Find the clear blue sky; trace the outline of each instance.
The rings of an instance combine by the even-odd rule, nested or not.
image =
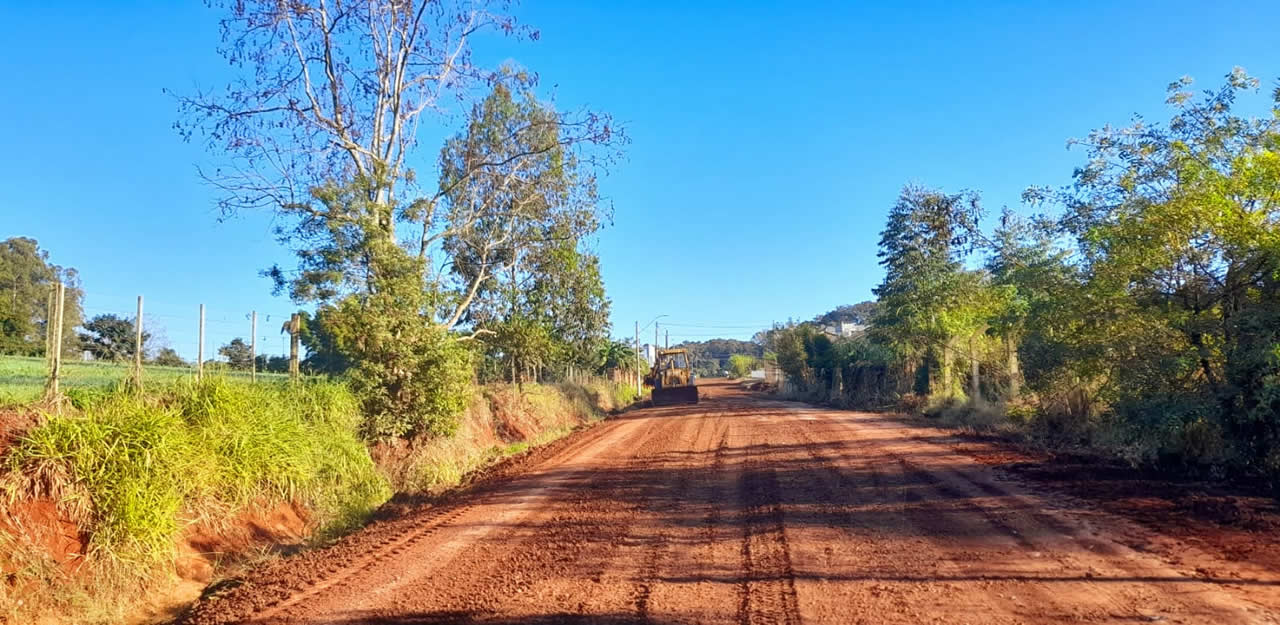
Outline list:
[[[1066,149],[1065,141],[1106,123],[1125,123],[1134,111],[1162,120],[1164,85],[1187,73],[1212,86],[1236,64],[1261,77],[1268,91],[1280,73],[1280,50],[1275,36],[1280,4],[1273,2],[1074,2],[789,3],[784,2],[527,2],[516,13],[542,32],[539,43],[480,40],[477,58],[490,63],[512,59],[537,72],[562,108],[590,105],[625,120],[633,141],[626,158],[601,185],[615,206],[615,223],[597,238],[617,336],[661,313],[686,324],[742,327],[673,327],[672,340],[720,335],[744,338],[769,321],[809,317],[841,304],[867,299],[880,277],[874,247],[887,210],[904,182],[981,191],[993,213],[1031,184],[1063,185],[1084,155]],[[269,215],[251,215],[217,224],[210,191],[195,177],[194,164],[208,159],[197,145],[184,145],[170,127],[177,110],[162,88],[182,91],[221,83],[227,65],[216,55],[216,14],[194,1],[28,3],[0,0],[0,108],[4,149],[0,151],[0,236],[36,237],[57,263],[77,267],[84,281],[87,311],[132,314],[134,296],[146,295],[148,313],[179,352],[194,354],[197,304],[209,305],[209,349],[247,331],[247,311],[273,315],[258,331],[277,350],[279,315],[293,310],[256,272],[289,257],[269,235]],[[424,130],[422,149],[433,155],[446,128]]]

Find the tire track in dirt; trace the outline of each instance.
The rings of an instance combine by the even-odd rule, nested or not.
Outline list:
[[[650,535],[641,538],[646,544],[642,558],[642,565],[635,581],[635,614],[643,621],[649,620],[653,590],[668,554],[671,529],[660,523],[650,529]],[[678,510],[681,502],[688,496],[689,476],[685,470],[692,467],[693,463],[670,459],[670,453],[660,461],[661,471],[677,473],[676,483],[669,487],[662,485],[651,485],[652,490],[646,500],[646,511],[652,518],[670,515]],[[693,437],[694,451],[707,426],[706,419],[698,419]],[[686,427],[680,429],[675,437],[677,441],[685,440]],[[682,448],[677,454],[686,453]]]
[[[537,470],[491,497],[493,510],[460,527],[442,543],[425,545],[395,576],[368,589],[353,604],[331,603],[329,609],[379,616],[387,611],[380,607],[392,602],[396,609],[443,606],[475,613],[498,612],[509,608],[508,603],[551,592],[544,583],[567,572],[560,554],[573,553],[575,563],[582,564],[602,559],[599,547],[612,547],[616,540],[599,541],[594,538],[626,531],[629,523],[641,517],[633,513],[634,494],[618,492],[628,486],[615,482],[598,483],[590,476],[611,462],[626,462],[664,447],[664,431],[640,420],[623,424],[627,433],[598,439],[590,445],[578,447],[575,455],[548,463],[547,475]],[[467,563],[465,569],[450,571],[450,583],[442,586],[435,573],[446,570],[455,561]],[[615,510],[621,503],[629,506],[620,514]],[[616,454],[624,449],[620,459],[604,458]]]
[[[745,450],[739,486],[739,500],[741,509],[742,541],[741,545],[742,569],[737,621],[740,625],[771,624],[800,624],[800,613],[795,590],[793,569],[780,499],[777,478],[772,467],[760,457],[759,448],[769,449],[769,442],[757,442],[754,437]]]
[[[985,596],[1009,613],[1034,622],[1052,623],[1061,621],[1118,622],[1164,620],[1160,614],[1136,609],[1140,606],[1169,604],[1139,597],[1143,590],[1126,585],[1115,589],[1094,582],[1098,569],[1079,562],[1072,554],[1079,547],[1067,543],[1049,544],[1045,539],[1061,528],[1060,523],[1049,529],[1018,520],[1025,511],[1004,506],[994,511],[988,502],[990,493],[981,493],[959,486],[940,475],[953,473],[949,469],[933,467],[929,470],[908,459],[914,452],[859,434],[858,444],[877,449],[877,454],[891,461],[880,466],[893,466],[905,484],[916,484],[928,491],[903,489],[909,501],[908,518],[943,553],[954,550],[954,545],[939,540],[945,536],[970,536],[978,548],[969,558],[963,551],[948,559],[956,564],[939,571],[941,578],[961,579],[970,585],[977,583],[987,590]],[[1060,586],[1064,582],[1088,587],[1080,590]]]
[[[779,420],[798,437],[802,461],[797,461],[797,480],[804,479],[812,495],[789,503],[809,512],[798,520],[797,541],[806,560],[796,575],[804,577],[801,588],[807,615],[816,615],[822,622],[839,621],[863,623],[915,623],[924,621],[930,605],[946,605],[952,619],[963,622],[968,614],[982,615],[982,622],[1024,622],[1015,615],[1018,607],[999,594],[968,593],[951,583],[930,583],[931,578],[960,578],[959,553],[926,538],[937,531],[944,537],[963,530],[946,510],[931,510],[923,515],[913,501],[915,494],[905,488],[909,483],[873,448],[859,448],[834,436],[831,427],[803,417]],[[919,579],[907,579],[907,572],[914,573]]]
[[[740,530],[733,522],[736,517],[724,508],[733,506],[738,483],[738,463],[729,461],[733,409],[712,404],[699,404],[699,435],[680,446],[680,456],[686,460],[677,464],[685,482],[681,497],[670,501],[657,521],[665,525],[663,550],[657,566],[641,574],[648,592],[645,612],[637,615],[645,622],[670,623],[731,624],[735,622],[735,608],[738,601],[736,576],[729,583],[719,577],[725,569],[736,572],[740,559]]]
[[[987,534],[987,541],[1017,563],[1017,571],[995,577],[1006,586],[1015,587],[1040,614],[1051,610],[1055,617],[1101,621],[1161,620],[1174,616],[1215,623],[1263,623],[1240,608],[1240,600],[1227,594],[1220,584],[1208,584],[1195,573],[1172,570],[1163,563],[1115,543],[1097,538],[1095,530],[1053,503],[1017,492],[1017,486],[995,483],[965,457],[917,438],[912,445],[894,442],[902,437],[876,437],[885,431],[897,434],[906,428],[878,421],[862,429],[845,414],[835,413],[836,420],[853,434],[859,443],[893,460],[905,477],[927,485],[936,497],[916,497],[918,501],[954,501],[956,509],[972,519],[958,519],[953,515],[944,522],[938,513],[915,519],[935,538],[979,518],[996,532]],[[1068,593],[1060,587],[1063,581],[1085,587]],[[1194,603],[1185,602],[1182,597],[1195,597]]]

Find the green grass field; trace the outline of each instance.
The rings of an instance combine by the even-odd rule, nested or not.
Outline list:
[[[44,359],[39,357],[0,356],[0,405],[10,405],[28,403],[41,397],[47,378],[47,367]],[[62,388],[110,387],[118,384],[128,377],[131,368],[127,364],[77,361],[64,361],[60,384]],[[195,375],[195,368],[146,365],[144,369],[144,383],[169,383],[184,377]],[[246,380],[251,375],[247,372],[219,369],[211,370],[206,366],[206,374]],[[286,374],[258,373],[259,379],[284,379]]]

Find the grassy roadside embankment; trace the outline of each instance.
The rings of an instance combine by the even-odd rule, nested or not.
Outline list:
[[[371,443],[360,439],[358,403],[342,383],[323,381],[257,384],[215,377],[198,384],[189,380],[152,385],[140,396],[122,391],[81,393],[64,415],[41,417],[36,425],[12,441],[0,462],[0,568],[6,583],[0,584],[0,623],[33,623],[43,615],[57,614],[56,623],[119,623],[161,614],[195,597],[203,586],[251,562],[332,538],[360,525],[394,493],[438,492],[458,484],[467,473],[561,436],[633,401],[633,390],[606,383],[477,387],[453,437]]]

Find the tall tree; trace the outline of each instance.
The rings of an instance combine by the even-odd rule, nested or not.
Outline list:
[[[552,109],[527,91],[517,93],[500,83],[474,110],[467,131],[450,140],[442,152],[446,204],[451,221],[470,221],[470,226],[442,237],[442,248],[452,258],[451,275],[456,278],[467,314],[460,319],[479,329],[492,330],[491,348],[511,364],[514,358],[540,370],[553,359],[566,366],[591,369],[597,345],[608,336],[608,306],[595,255],[583,249],[583,238],[596,231],[607,214],[597,198],[594,173],[566,146],[564,133],[569,132]],[[475,161],[504,163],[485,172],[467,176]]]
[[[1069,253],[1056,244],[1053,232],[1057,225],[1045,219],[1029,220],[1005,208],[988,244],[988,255],[985,267],[992,277],[995,286],[1005,289],[1005,301],[992,317],[992,325],[1003,342],[1008,397],[1015,398],[1021,394],[1024,379],[1020,354],[1029,325],[1043,325],[1050,317],[1061,314],[1066,303],[1061,300],[1068,294],[1076,292],[1078,283],[1074,269],[1067,263]]]
[[[876,330],[907,352],[935,359],[940,363],[939,378],[942,397],[953,397],[958,394],[953,373],[953,364],[959,346],[956,339],[972,331],[973,317],[960,308],[975,287],[975,282],[962,271],[961,259],[975,244],[974,234],[981,211],[977,195],[970,192],[949,195],[915,186],[906,186],[890,213],[888,222],[881,234],[879,257],[887,275],[874,291],[880,300],[880,312],[874,320]]]
[[[177,367],[186,367],[190,364],[184,359],[171,347],[163,347],[156,351],[155,355],[148,361],[152,364],[160,366]]]
[[[281,3],[270,0],[222,2],[223,55],[240,71],[226,90],[181,97],[180,131],[188,138],[201,137],[230,163],[203,174],[224,193],[218,202],[226,214],[249,208],[268,208],[280,216],[279,237],[298,252],[300,270],[295,274],[274,267],[271,274],[299,300],[334,301],[347,293],[369,293],[372,275],[404,264],[384,257],[400,246],[402,230],[416,229],[414,249],[422,273],[434,266],[433,252],[445,240],[513,207],[487,203],[450,201],[475,177],[504,181],[508,172],[553,150],[612,143],[620,138],[607,116],[589,112],[562,114],[545,109],[526,125],[492,129],[494,133],[511,132],[516,149],[494,154],[474,149],[445,164],[440,186],[425,193],[418,173],[406,164],[416,148],[417,128],[483,83],[530,86],[531,74],[506,68],[488,69],[472,64],[470,44],[476,34],[496,31],[524,39],[538,36],[504,13],[509,3],[478,0],[374,0],[364,3],[333,3],[315,0]],[[463,316],[471,293],[487,276],[478,271],[457,297],[429,297],[449,329]],[[517,139],[546,136],[549,128],[555,130],[556,145]]]
[[[1087,342],[1075,357],[1090,364],[1105,402],[1176,425],[1210,417],[1248,446],[1248,455],[1263,463],[1280,458],[1280,421],[1275,417],[1274,385],[1267,382],[1280,372],[1274,346],[1280,342],[1280,308],[1276,304],[1280,245],[1280,90],[1273,94],[1271,115],[1260,118],[1243,117],[1233,111],[1238,95],[1258,89],[1259,81],[1236,67],[1222,86],[1195,97],[1189,78],[1170,84],[1168,102],[1176,111],[1167,126],[1139,121],[1129,128],[1102,128],[1080,142],[1089,150],[1088,164],[1077,172],[1074,185],[1057,196],[1065,205],[1064,229],[1077,236],[1087,283],[1079,314]]]
[[[242,338],[235,337],[230,342],[218,348],[218,354],[227,359],[230,368],[237,370],[249,370],[254,362],[254,358],[251,348]]]
[[[125,361],[133,358],[136,350],[136,333],[134,320],[111,314],[101,314],[82,324],[85,331],[80,334],[81,347],[92,354],[95,359],[107,361]],[[144,331],[142,335],[144,353],[151,336],[150,333]]]
[[[474,297],[491,276],[490,255],[501,255],[514,224],[525,224],[525,212],[537,207],[536,195],[524,192],[552,152],[568,170],[583,171],[567,163],[592,164],[592,146],[614,147],[620,139],[608,116],[586,111],[564,114],[534,102],[531,74],[507,68],[485,69],[471,62],[470,42],[483,31],[533,38],[537,35],[503,14],[508,3],[462,0],[373,0],[362,2],[240,0],[223,3],[223,53],[240,71],[228,90],[181,98],[181,130],[187,138],[199,135],[231,162],[206,176],[225,193],[219,203],[225,212],[264,207],[278,214],[281,240],[298,252],[298,272],[273,267],[269,274],[297,300],[330,306],[326,323],[341,354],[353,365],[352,378],[364,401],[371,436],[447,432],[465,401],[470,352],[457,343],[476,337],[451,332],[466,316]],[[418,128],[456,99],[469,100],[479,84],[491,86],[490,95],[472,108],[467,130],[445,146],[438,184],[411,169]],[[473,265],[470,273],[441,270],[461,264]],[[489,124],[490,112],[511,125]],[[508,106],[528,115],[508,115]]]
[[[458,279],[464,306],[480,295],[487,309],[473,315],[482,318],[511,310],[518,291],[529,286],[539,264],[555,263],[554,254],[574,254],[581,239],[599,229],[601,221],[609,217],[600,206],[591,161],[584,161],[571,148],[585,140],[581,132],[591,132],[591,126],[564,119],[532,93],[526,80],[515,72],[517,91],[500,82],[472,111],[467,129],[447,142],[441,154],[443,199],[447,221],[462,226],[435,235],[450,260],[451,275]],[[451,322],[459,320],[462,308],[449,317]],[[435,241],[424,239],[425,251]]]
[[[15,236],[0,243],[0,353],[33,356],[45,354],[46,329],[49,319],[48,303],[50,294],[59,282],[65,285],[62,347],[64,352],[78,353],[80,343],[76,331],[82,320],[82,304],[83,294],[76,270],[49,263],[49,253],[39,248],[37,240]]]
[[[227,192],[220,201],[224,211],[268,207],[302,220],[343,218],[314,203],[309,190],[326,181],[347,181],[358,178],[377,182],[361,190],[367,207],[388,209],[374,215],[388,239],[394,241],[394,200],[399,190],[414,184],[414,172],[405,164],[416,144],[416,135],[425,115],[435,114],[473,85],[491,78],[494,73],[472,63],[470,44],[476,34],[494,31],[525,38],[536,38],[537,32],[519,26],[504,12],[507,2],[425,0],[352,2],[239,0],[213,3],[223,12],[221,54],[239,71],[225,90],[180,97],[184,117],[178,128],[187,138],[199,133],[234,162],[235,166],[206,173],[208,178]]]

